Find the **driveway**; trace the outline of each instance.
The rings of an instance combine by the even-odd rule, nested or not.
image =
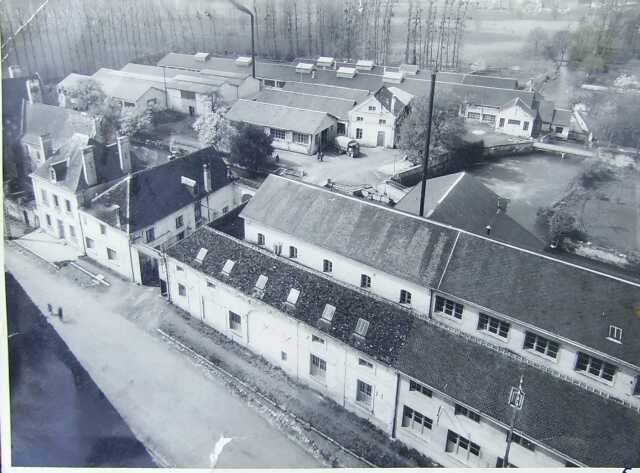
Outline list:
[[[320,467],[320,463],[238,398],[232,395],[221,380],[207,375],[202,367],[175,351],[167,349],[166,344],[132,321],[138,318],[146,319],[150,325],[156,325],[154,319],[172,309],[157,293],[157,289],[138,286],[110,277],[111,287],[97,286],[83,289],[59,273],[43,269],[43,263],[19,253],[10,245],[5,252],[5,265],[41,311],[46,312],[47,304],[64,307],[64,321],[50,320],[53,326],[98,386],[141,442],[168,466],[210,468],[210,456],[218,439],[222,434],[233,439],[225,448],[217,464],[221,467]]]

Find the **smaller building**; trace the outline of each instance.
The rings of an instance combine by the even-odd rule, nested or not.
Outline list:
[[[503,105],[497,113],[496,131],[502,132],[507,134],[526,138],[531,137],[534,131],[534,126],[537,115],[532,108],[525,103],[521,98],[517,97]]]
[[[541,124],[541,132],[548,134],[555,138],[567,140],[571,129],[573,112],[568,109],[556,108],[552,102],[546,100],[541,102],[538,111]]]

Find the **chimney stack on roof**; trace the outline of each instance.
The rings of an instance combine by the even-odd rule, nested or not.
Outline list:
[[[24,73],[21,66],[19,65],[10,65],[8,68],[9,77],[12,78],[20,78],[24,77]]]
[[[26,81],[27,95],[29,103],[33,104],[36,103],[41,103],[43,102],[41,86],[40,81],[38,77],[34,77]]]
[[[203,175],[204,189],[207,194],[211,192],[213,187],[211,172],[208,165],[209,164],[203,164]]]
[[[491,225],[487,225],[485,228],[487,236],[488,235],[489,236],[491,232]]]
[[[119,158],[120,167],[123,173],[130,173],[132,168],[131,161],[130,140],[128,136],[117,136],[117,142]]]
[[[94,154],[94,146],[86,146],[82,151],[82,158],[83,172],[85,180],[88,186],[91,187],[97,184],[97,175]]]
[[[50,133],[44,133],[39,136],[40,153],[43,161],[45,161],[52,156],[53,152],[53,143]]]

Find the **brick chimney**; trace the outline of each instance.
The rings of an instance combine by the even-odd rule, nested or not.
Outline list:
[[[29,103],[33,104],[36,103],[43,103],[41,84],[39,78],[34,77],[26,81],[27,95]]]
[[[44,133],[39,136],[40,153],[43,162],[47,160],[53,153],[53,142],[50,133]]]
[[[24,77],[24,73],[21,66],[19,65],[10,65],[8,68],[9,77],[12,78],[20,78]]]
[[[127,173],[131,172],[131,160],[130,141],[128,136],[117,136],[117,142],[118,150],[120,167],[123,173]]]
[[[210,172],[208,164],[204,163],[206,164],[203,164],[203,174],[204,190],[207,194],[211,192],[213,186],[211,172]]]
[[[95,163],[94,152],[94,146],[88,146],[83,149],[82,153],[82,157],[83,173],[86,181],[89,187],[91,187],[97,184],[97,175]]]

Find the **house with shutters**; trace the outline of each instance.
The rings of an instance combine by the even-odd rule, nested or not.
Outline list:
[[[250,194],[232,178],[220,154],[208,147],[189,155],[160,165],[134,172],[115,182],[88,200],[80,211],[80,220],[82,225],[84,250],[90,258],[136,283],[152,285],[158,283],[158,264],[164,248],[192,233],[198,228],[225,214],[250,198]]]

